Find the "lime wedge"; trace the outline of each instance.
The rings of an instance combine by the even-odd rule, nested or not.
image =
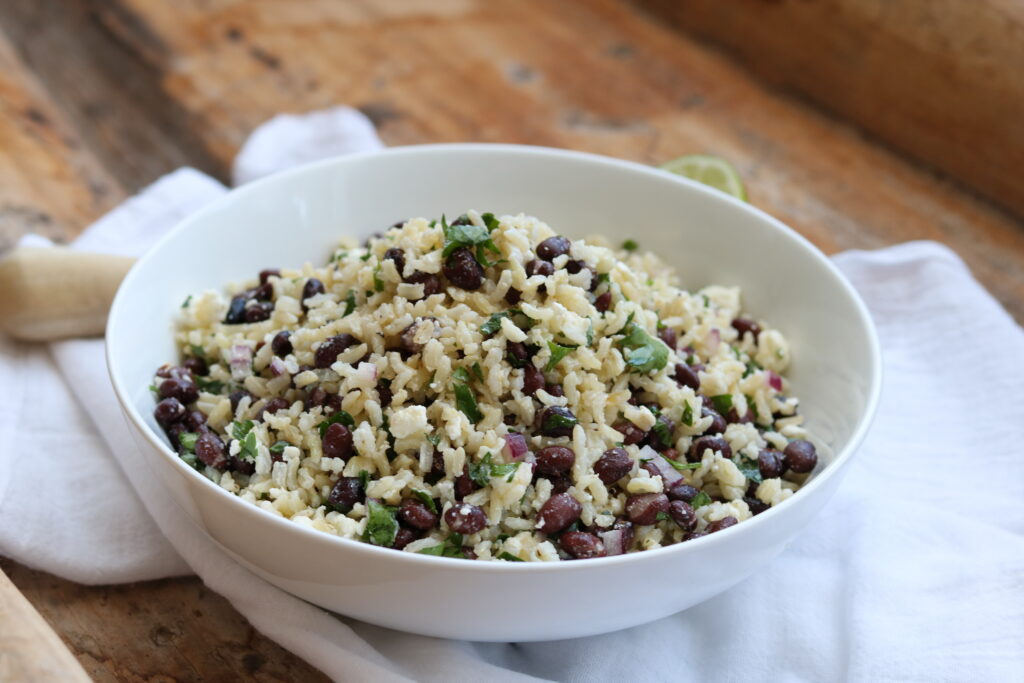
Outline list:
[[[733,166],[725,160],[717,156],[695,154],[680,157],[662,164],[659,168],[697,181],[740,199],[746,201],[746,193],[741,178]]]

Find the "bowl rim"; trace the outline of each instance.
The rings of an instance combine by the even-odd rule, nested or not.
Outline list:
[[[112,303],[105,332],[105,353],[108,373],[118,400],[127,418],[141,435],[184,476],[224,497],[225,504],[238,506],[242,515],[271,524],[319,544],[340,544],[341,549],[404,562],[419,563],[442,568],[503,573],[511,571],[531,573],[605,568],[615,564],[637,562],[643,558],[666,557],[672,553],[685,553],[752,533],[785,512],[783,505],[771,508],[731,528],[693,540],[644,551],[592,559],[584,563],[568,562],[545,562],[475,561],[399,551],[301,526],[252,504],[225,490],[181,460],[146,422],[129,398],[130,394],[122,384],[115,369],[120,345],[118,337],[113,334],[134,282],[167,242],[189,226],[272,185],[303,174],[314,174],[336,165],[357,164],[363,160],[384,156],[485,153],[573,160],[625,170],[662,182],[675,183],[703,197],[702,201],[726,205],[775,230],[824,266],[851,302],[868,337],[871,374],[866,405],[848,442],[835,458],[796,492],[809,495],[843,470],[863,442],[876,416],[882,385],[882,357],[877,329],[863,299],[834,263],[807,239],[781,221],[749,203],[690,179],[640,163],[592,153],[541,146],[498,143],[434,143],[391,147],[327,158],[273,174],[231,189],[219,198],[181,220],[138,258],[121,283]]]

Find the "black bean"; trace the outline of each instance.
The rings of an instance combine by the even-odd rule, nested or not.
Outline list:
[[[240,389],[233,392],[228,396],[231,404],[232,412],[237,411],[239,404],[243,398],[247,397],[252,398],[252,394],[246,390]]]
[[[620,518],[615,521],[611,527],[611,530],[618,530],[622,532],[621,536],[623,551],[628,552],[632,545],[634,538],[634,527],[632,523],[625,519]]]
[[[696,527],[697,519],[695,512],[691,506],[686,502],[679,500],[675,500],[670,503],[669,510],[669,515],[684,531],[691,531]]]
[[[283,409],[289,408],[291,404],[288,400],[282,397],[275,397],[268,400],[264,405],[260,413],[259,419],[264,421],[266,414],[274,414]]]
[[[224,320],[224,324],[240,324],[245,322],[245,312],[247,297],[244,293],[234,296],[231,300],[229,307]]]
[[[407,545],[415,540],[419,537],[418,533],[406,527],[400,527],[397,531],[393,542],[390,548],[397,550],[403,550]]]
[[[454,481],[455,496],[458,501],[479,488],[478,486],[469,475],[468,466],[464,466],[463,472]]]
[[[252,290],[251,289],[252,294],[250,298],[260,301],[268,302],[273,299],[274,290],[273,285],[267,282]]]
[[[224,444],[218,436],[211,432],[205,432],[199,436],[195,443],[195,451],[197,458],[207,465],[219,470],[224,470],[227,466],[228,460],[225,454],[225,448]]]
[[[580,272],[584,269],[588,267],[585,261],[581,260],[568,260],[564,266],[567,272],[571,274],[576,274]]]
[[[769,509],[770,506],[755,497],[748,496],[743,499],[747,504],[752,514],[756,516]]]
[[[648,433],[648,443],[655,451],[663,451],[670,448],[674,442],[674,434],[676,427],[675,422],[663,415],[656,416],[656,425]],[[667,439],[663,438],[663,434]]]
[[[398,513],[399,520],[410,527],[421,530],[428,530],[437,525],[439,518],[437,514],[430,510],[428,506],[419,500],[409,499],[404,499],[401,504]]]
[[[571,436],[574,427],[578,421],[576,417],[568,408],[561,406],[547,406],[538,412],[539,435],[552,437]]]
[[[611,303],[612,297],[611,291],[607,291],[596,297],[594,304],[595,309],[599,312],[602,313],[606,312],[609,308]]]
[[[701,462],[704,454],[705,450],[720,451],[722,456],[727,459],[732,458],[732,451],[728,442],[725,438],[716,436],[701,436],[693,441],[690,450],[688,454],[687,461],[691,463]]]
[[[471,250],[466,247],[460,247],[451,253],[445,261],[442,270],[446,278],[454,285],[466,290],[476,290],[481,287],[484,277],[484,271]]]
[[[428,273],[421,271],[416,271],[405,280],[406,283],[423,285],[423,299],[442,292],[442,286],[440,278],[435,274]]]
[[[291,333],[286,330],[282,330],[275,335],[271,342],[271,346],[273,353],[277,356],[282,358],[293,352],[293,346],[290,340]]]
[[[543,372],[530,362],[524,369],[524,379],[523,394],[530,396],[534,396],[537,390],[544,388],[546,384]]]
[[[698,373],[688,365],[678,362],[675,366],[675,371],[674,378],[677,383],[682,386],[686,386],[698,392],[700,385],[700,381]]]
[[[666,326],[658,331],[658,337],[672,350],[676,350],[678,341],[677,334],[674,328],[668,327]]]
[[[183,425],[188,431],[197,433],[206,430],[207,417],[204,413],[198,410],[192,410],[187,413],[182,421]]]
[[[352,509],[354,505],[365,500],[365,492],[361,480],[357,477],[340,477],[332,488],[328,496],[328,502],[333,509],[342,513],[348,513]]]
[[[814,469],[817,463],[817,456],[815,446],[808,441],[799,439],[790,442],[784,450],[784,459],[786,467],[792,472],[800,474],[809,472]]]
[[[536,452],[536,471],[542,475],[559,475],[567,473],[572,467],[575,461],[575,453],[572,449],[565,446],[554,445],[542,448]]]
[[[180,435],[190,430],[180,422],[178,422],[170,425],[164,429],[173,449],[183,452],[180,446]]]
[[[661,472],[659,468],[652,462],[647,462],[645,463],[641,463],[640,468],[644,469],[649,473],[651,477],[661,476]]]
[[[415,341],[415,336],[419,326],[419,321],[415,321],[404,329],[400,337],[400,347],[402,351],[410,355],[413,355],[421,352],[424,345]]]
[[[529,352],[526,346],[522,343],[506,341],[506,358],[511,365],[516,368],[522,368],[526,366],[530,358]]]
[[[632,470],[633,462],[627,451],[619,446],[605,451],[602,455],[593,465],[593,470],[605,485],[611,485],[625,476]]]
[[[550,262],[542,260],[535,259],[530,261],[526,264],[525,270],[528,277],[539,275],[547,277],[554,273],[554,267]]]
[[[680,501],[690,503],[698,495],[698,490],[693,486],[686,484],[684,480],[680,480],[670,487],[666,493],[670,500],[675,501]]]
[[[515,305],[519,303],[521,299],[521,293],[518,289],[510,287],[506,293],[504,298],[507,303],[511,305]]]
[[[751,333],[756,344],[762,329],[756,322],[749,318],[743,317],[738,317],[732,321],[731,325],[739,334],[741,340],[744,338],[747,332]]]
[[[383,257],[384,260],[389,260],[393,261],[399,277],[403,277],[403,274],[406,263],[404,249],[393,247],[386,250]]]
[[[178,421],[184,417],[186,411],[184,406],[177,398],[165,398],[158,403],[154,410],[154,416],[158,423],[165,428]]]
[[[568,493],[559,493],[550,497],[541,508],[538,516],[539,530],[547,534],[555,534],[567,528],[580,517],[582,510],[581,504]]]
[[[612,426],[623,435],[623,443],[626,445],[633,445],[641,443],[647,437],[647,433],[632,423],[628,421],[623,420]]]
[[[785,466],[782,453],[774,449],[765,449],[760,451],[758,458],[758,465],[759,471],[763,479],[769,479],[781,477],[785,470]]]
[[[687,541],[698,539],[707,535],[705,532],[691,532],[682,540]]]
[[[156,374],[157,377],[166,378],[174,378],[179,379],[183,377],[191,378],[191,374],[189,370],[182,366],[173,366],[166,364],[157,369]]]
[[[719,520],[709,523],[705,529],[705,534],[711,534],[735,525],[739,522],[733,516],[728,516]]]
[[[571,241],[563,236],[555,236],[546,239],[539,244],[536,248],[536,252],[538,257],[546,261],[551,261],[558,256],[570,253]]]
[[[303,301],[319,294],[323,294],[326,290],[323,282],[316,278],[309,278],[304,285],[302,293],[302,301]]]
[[[243,474],[247,474],[252,475],[255,471],[255,462],[227,453],[227,467],[231,470]],[[274,456],[272,453],[272,458],[280,459],[280,456]]]
[[[183,362],[183,365],[186,370],[194,376],[205,376],[208,372],[208,367],[206,362],[204,359],[194,356],[186,358]]]
[[[668,513],[670,508],[668,497],[663,493],[647,493],[629,496],[625,506],[627,515],[632,523],[639,525],[651,525],[657,523],[659,513]]]
[[[306,400],[306,406],[307,410],[318,406],[322,406],[327,398],[327,392],[319,386],[317,386],[308,392]]]
[[[317,368],[322,369],[330,368],[337,360],[337,356],[352,346],[362,343],[350,334],[344,333],[338,335],[332,336],[321,343],[315,352],[315,364]]]
[[[332,423],[326,430],[322,438],[323,453],[326,457],[335,458],[347,458],[352,454],[353,448],[353,437],[349,428],[341,423]]]
[[[274,309],[274,304],[270,302],[258,302],[254,304],[246,307],[244,316],[247,323],[252,323],[264,321],[270,318]]]
[[[191,380],[170,378],[163,381],[159,386],[159,393],[162,398],[174,398],[178,400],[183,404],[189,404],[197,400],[199,396],[199,389]]]
[[[463,502],[457,502],[444,513],[444,520],[453,532],[468,535],[479,532],[486,526],[487,520],[485,513],[478,506]]]
[[[280,270],[276,269],[265,269],[259,272],[259,280],[262,285],[268,283],[270,277],[280,277]]]
[[[393,394],[390,385],[390,381],[384,380],[379,380],[376,387],[378,394],[379,403],[384,407],[390,406],[393,398]]]
[[[709,427],[705,430],[704,434],[710,435],[723,433],[727,426],[726,420],[716,411],[707,405],[703,405],[701,411],[701,417],[712,417],[712,421]]]
[[[725,417],[727,422],[731,424],[736,423],[740,423],[744,424],[753,422],[753,414],[749,407],[742,417],[740,417],[736,408],[737,407],[731,407]]]
[[[545,391],[552,396],[557,397],[564,397],[564,388],[559,384],[546,383],[545,387]]]
[[[563,550],[576,559],[586,559],[606,556],[606,551],[603,543],[596,535],[585,532],[566,532],[560,536],[558,541]]]

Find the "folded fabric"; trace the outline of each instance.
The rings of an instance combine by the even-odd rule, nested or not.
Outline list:
[[[866,300],[881,334],[886,374],[879,417],[834,500],[779,558],[733,589],[686,612],[627,631],[579,640],[528,644],[472,644],[409,635],[334,616],[278,590],[236,564],[177,511],[135,449],[106,376],[102,340],[72,340],[41,349],[0,341],[0,555],[84,583],[114,583],[194,572],[225,597],[261,631],[338,680],[662,680],[669,679],[766,680],[846,679],[857,680],[1013,680],[1024,670],[1024,457],[1021,446],[1024,407],[1013,391],[1024,383],[1024,334],[947,248],[921,241],[875,252],[848,252],[835,259]],[[340,108],[310,115],[275,119],[254,132],[235,162],[237,183],[321,156],[380,147],[371,125],[356,111]],[[192,169],[168,175],[91,226],[74,247],[136,255],[187,214],[221,195],[226,188]],[[617,610],[639,586],[616,586],[593,598]]]

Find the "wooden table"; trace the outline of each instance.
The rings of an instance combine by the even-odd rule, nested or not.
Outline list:
[[[389,145],[442,141],[500,141],[568,147],[653,163],[696,151],[730,158],[747,182],[751,202],[793,226],[829,253],[850,248],[874,248],[911,239],[935,239],[952,246],[1018,321],[1024,319],[1024,231],[1018,219],[963,187],[980,187],[978,176],[950,179],[891,150],[904,149],[889,119],[879,133],[886,145],[867,137],[842,119],[770,87],[712,44],[691,38],[658,2],[599,0],[573,2],[457,0],[260,2],[127,0],[6,0],[0,4],[0,250],[28,231],[69,240],[96,217],[154,179],[181,165],[192,165],[226,182],[233,156],[251,129],[277,112],[302,111],[343,103],[360,107],[376,124]],[[237,678],[318,680],[318,672],[258,634],[222,599],[191,578],[109,587],[84,587],[1,560],[1,567],[59,634],[90,675],[100,680],[225,680]],[[861,107],[854,119],[872,131],[870,116]]]

